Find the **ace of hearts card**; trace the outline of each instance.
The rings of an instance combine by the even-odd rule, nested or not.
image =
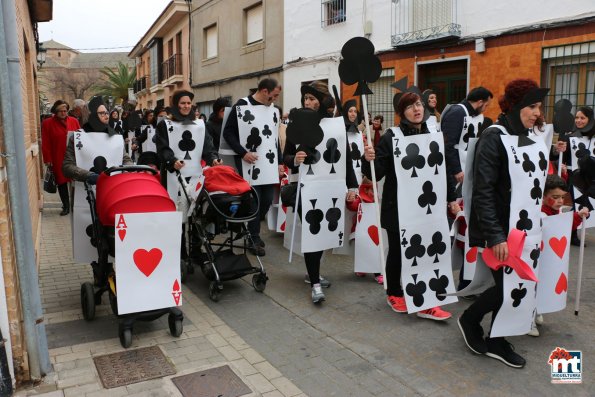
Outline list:
[[[178,212],[157,212],[153,213],[118,214],[115,218],[115,261],[118,313],[122,314],[152,310],[182,305],[182,296],[180,266],[180,257],[182,225],[182,214]]]

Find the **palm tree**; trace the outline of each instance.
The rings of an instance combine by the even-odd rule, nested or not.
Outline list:
[[[125,104],[128,99],[128,89],[133,87],[136,77],[136,68],[130,68],[121,62],[118,62],[117,68],[113,69],[106,67],[99,71],[106,77],[106,80],[96,87],[100,95],[107,96],[112,96],[116,100],[121,99]]]

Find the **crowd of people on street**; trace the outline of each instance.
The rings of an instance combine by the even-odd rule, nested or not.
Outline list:
[[[301,244],[312,302],[318,304],[327,299],[322,289],[330,287],[331,281],[321,276],[325,246],[308,242],[307,236],[322,241],[321,222],[341,240],[332,247],[353,244],[353,228],[357,228],[366,192],[375,180],[381,188],[379,229],[384,231],[387,254],[371,272],[378,283],[385,285],[387,305],[396,313],[415,313],[418,317],[438,321],[447,320],[453,315],[443,307],[459,297],[473,301],[457,321],[465,342],[472,352],[494,358],[518,369],[526,363],[505,337],[524,334],[538,336],[543,317],[533,309],[521,320],[503,309],[510,294],[508,266],[489,267],[487,288],[474,288],[480,271],[463,264],[456,289],[451,290],[453,268],[459,266],[443,256],[447,245],[466,253],[471,248],[490,251],[498,262],[506,263],[512,255],[511,229],[521,229],[532,245],[542,216],[556,216],[565,204],[574,207],[572,244],[580,244],[576,231],[593,210],[588,202],[573,204],[572,173],[578,171],[576,150],[570,148],[573,136],[594,143],[595,117],[591,107],[576,107],[573,131],[558,131],[558,141],[553,145],[540,138],[545,130],[543,103],[548,91],[529,79],[510,80],[501,94],[482,87],[474,87],[460,103],[448,105],[440,113],[437,92],[410,87],[397,95],[393,108],[400,121],[394,126],[383,126],[383,115],[365,114],[353,99],[343,101],[331,95],[326,82],[316,81],[301,86],[301,108],[285,113],[274,106],[283,88],[275,79],[261,79],[255,92],[236,101],[233,105],[225,97],[214,100],[209,117],[199,112],[192,91],[176,91],[169,106],[142,110],[111,110],[99,96],[86,103],[76,99],[72,109],[62,100],[56,101],[42,127],[43,161],[54,172],[62,205],[61,216],[72,212],[69,182],[80,181],[94,185],[100,172],[77,167],[73,130],[123,136],[125,145],[120,164],[144,164],[143,159],[160,170],[162,183],[169,191],[177,179],[169,177],[176,171],[188,179],[204,168],[223,165],[219,152],[224,143],[234,154],[232,165],[258,194],[258,216],[246,225],[250,234],[248,249],[255,256],[266,256],[266,245],[261,232],[261,223],[268,211],[278,211],[274,205],[281,181],[290,199],[279,198],[279,205],[296,211],[304,232]],[[532,163],[531,190],[523,197],[525,181],[519,177]],[[496,102],[502,112],[494,122],[485,117],[485,111]],[[447,234],[456,218],[455,233],[464,237],[452,245]],[[486,314],[491,314],[492,333],[486,333],[480,324]],[[436,278],[420,282],[427,262]],[[275,150],[264,152],[259,149],[267,139],[274,139]],[[531,328],[506,326],[507,321],[529,322]],[[422,229],[413,217],[418,210],[427,220]],[[323,196],[334,198],[323,216]],[[337,231],[331,225],[341,218],[347,226]],[[324,185],[317,202],[310,194]],[[366,273],[354,269],[355,276],[364,277]],[[341,217],[331,210],[341,207]],[[173,139],[188,142],[186,148]],[[182,259],[190,255],[182,249]],[[180,129],[180,137],[171,132]],[[558,165],[563,167],[558,177]]]

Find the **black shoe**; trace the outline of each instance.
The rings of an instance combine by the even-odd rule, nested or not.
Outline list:
[[[571,245],[575,246],[580,247],[581,243],[579,238],[577,236],[573,236],[572,238],[571,236]]]
[[[68,208],[62,208],[64,209],[60,212],[60,216],[64,216],[69,214],[70,212]]]
[[[516,368],[522,368],[526,365],[526,360],[521,356],[514,351],[514,346],[502,337],[497,338],[486,338],[486,344],[488,348],[486,355],[492,358],[499,360],[505,364],[511,367]]]
[[[483,334],[483,330],[480,324],[470,322],[466,320],[463,313],[459,318],[457,322],[463,336],[466,344],[471,351],[476,354],[485,354],[488,352],[488,348],[484,339]]]
[[[248,247],[248,251],[252,253],[253,255],[258,256],[265,256],[266,254],[264,248],[257,243],[253,244],[249,244]]]

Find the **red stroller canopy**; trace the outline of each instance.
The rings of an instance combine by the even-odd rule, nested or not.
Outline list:
[[[251,190],[250,184],[239,175],[232,166],[221,165],[217,166],[205,168],[203,172],[205,178],[204,183],[204,187],[207,192],[224,192],[233,195],[240,195]]]
[[[104,226],[114,226],[116,214],[131,213],[164,212],[176,211],[175,204],[170,198],[166,190],[160,183],[156,176],[146,173],[122,173],[109,176],[103,173],[98,177],[96,193],[96,209],[99,221]]]

